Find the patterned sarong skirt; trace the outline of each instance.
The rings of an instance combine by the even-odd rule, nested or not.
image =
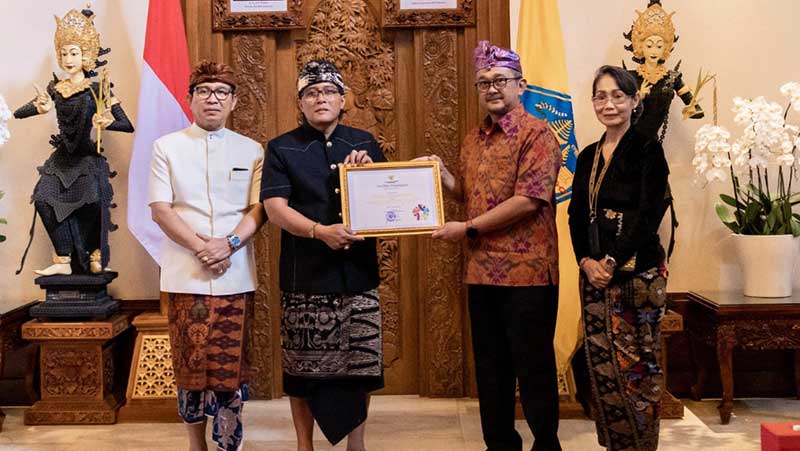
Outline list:
[[[289,396],[305,398],[319,427],[331,443],[335,444],[366,419],[367,411],[367,393],[383,387],[383,361],[380,305],[377,290],[353,294],[308,294],[284,292],[281,297],[282,315],[281,328],[284,390]]]
[[[583,304],[585,339],[584,343],[588,364],[596,426],[600,445],[614,451],[651,451],[657,449],[663,376],[659,363],[661,320],[665,312],[666,294],[666,270],[661,266],[630,277],[621,282],[614,282],[604,289],[594,288],[582,275],[581,288]]]
[[[253,292],[222,296],[216,296],[175,293],[169,293],[169,329],[175,378],[178,391],[178,411],[186,424],[195,424],[204,421],[206,416],[213,417],[212,438],[218,448],[227,451],[241,451],[243,444],[243,404],[248,398],[247,374],[249,367],[246,363],[246,308],[253,298]]]

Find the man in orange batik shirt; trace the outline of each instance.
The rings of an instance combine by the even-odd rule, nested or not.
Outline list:
[[[461,153],[461,175],[455,176],[442,166],[442,181],[447,191],[466,204],[467,222],[447,222],[432,238],[467,242],[465,282],[468,286],[469,305],[483,435],[489,451],[522,450],[522,441],[514,426],[516,385],[518,381],[524,414],[535,438],[534,451],[561,451],[557,435],[559,410],[556,366],[553,344],[558,304],[558,246],[555,216],[555,183],[561,164],[559,146],[547,123],[528,114],[519,100],[526,87],[518,54],[482,41],[473,53],[479,102],[489,113],[482,124],[465,135]],[[436,155],[428,158],[441,161]]]

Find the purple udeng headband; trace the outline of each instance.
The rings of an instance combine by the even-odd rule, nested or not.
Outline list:
[[[473,53],[473,63],[475,72],[486,69],[487,70],[496,67],[506,67],[517,71],[521,73],[522,69],[520,62],[520,58],[518,54],[511,50],[492,45],[487,41],[480,41],[475,49]]]

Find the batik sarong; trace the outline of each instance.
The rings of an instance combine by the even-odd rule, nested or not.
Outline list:
[[[366,419],[367,411],[367,393],[383,387],[383,362],[380,307],[377,290],[354,294],[327,294],[321,295],[283,292],[281,297],[282,315],[281,328],[284,381],[284,391],[290,396],[303,398],[307,400],[315,419],[328,440],[334,445]]]
[[[169,330],[176,384],[178,388],[192,390],[237,391],[242,381],[245,335],[245,311],[247,303],[252,301],[253,292],[221,296],[169,293]]]
[[[217,392],[210,390],[193,391],[184,389],[177,389],[179,414],[186,424],[194,424],[204,421],[206,416],[212,417],[212,439],[216,444],[218,449],[226,451],[238,451],[242,449],[243,439],[243,432],[242,413],[245,401],[249,400],[249,390],[247,384],[242,384],[241,388],[233,392]]]
[[[222,296],[170,293],[168,313],[172,357],[178,396],[179,414],[188,425],[203,421],[206,416],[213,416],[212,439],[221,450],[234,451],[241,449],[243,440],[242,417],[243,402],[248,399],[247,374],[249,367],[246,363],[246,308],[253,298],[253,292]]]
[[[662,267],[652,269],[611,284],[605,289],[595,289],[583,275],[581,282],[583,305],[585,338],[584,345],[587,357],[597,431],[600,445],[614,451],[648,451],[657,450],[663,377],[659,364],[660,346],[660,324],[665,311],[666,293],[666,270]]]

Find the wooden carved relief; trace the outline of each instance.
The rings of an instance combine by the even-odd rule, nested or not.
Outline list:
[[[118,314],[113,318],[107,321],[94,323],[90,322],[78,323],[46,323],[35,321],[27,323],[23,326],[22,333],[23,338],[29,340],[44,340],[51,339],[55,340],[68,339],[90,339],[107,340],[114,337],[123,331],[128,327],[127,316]]]
[[[671,310],[668,310],[662,319],[661,328],[662,333],[669,333],[684,331],[683,317],[679,314]]]
[[[396,139],[394,109],[395,101],[395,56],[392,43],[382,38],[378,21],[365,0],[322,0],[311,18],[307,41],[300,43],[297,53],[298,70],[310,60],[324,59],[334,62],[341,72],[348,88],[346,112],[342,123],[366,130],[374,135],[386,157],[390,160],[396,159]],[[400,261],[398,238],[378,239],[378,247],[381,282],[379,290],[383,314],[384,364],[387,368],[402,355],[399,281]]]
[[[145,399],[172,398],[176,397],[176,390],[174,372],[171,356],[171,348],[168,335],[143,335],[141,349],[137,364],[136,376],[132,393],[132,399]]]
[[[734,322],[720,324],[718,332],[718,340],[722,339],[727,340],[739,347],[752,350],[783,349],[800,349],[800,324],[797,319],[774,318],[759,320],[738,320]]]
[[[265,83],[266,70],[265,35],[260,33],[237,33],[231,37],[231,63],[237,75],[239,83],[237,87],[237,108],[234,115],[233,126],[236,131],[259,142],[264,143],[269,139],[265,115],[270,113],[266,107],[269,98]],[[257,256],[258,289],[255,294],[254,302],[247,308],[247,358],[254,370],[250,382],[254,395],[260,398],[270,398],[270,389],[275,382],[273,372],[273,355],[271,313],[271,300],[278,295],[271,292],[270,246],[268,233],[269,227],[264,226],[258,234],[255,241],[255,252]]]
[[[268,111],[268,94],[265,88],[265,76],[266,72],[265,35],[261,33],[236,33],[231,36],[231,62],[236,74],[239,84],[236,89],[237,105],[233,119],[233,126],[236,131],[263,144],[270,138],[265,126],[266,122],[265,114],[272,113]]]
[[[68,406],[63,411],[53,412],[34,411],[28,410],[25,414],[25,425],[34,425],[41,424],[45,425],[62,424],[114,424],[116,421],[116,415],[115,411],[94,411],[90,412],[80,411],[70,411]]]
[[[53,346],[43,349],[41,359],[41,376],[43,380],[42,387],[48,397],[57,396],[83,396],[92,397],[100,395],[102,376],[102,361],[99,348],[92,346],[82,348],[77,346],[59,347]]]
[[[114,348],[113,345],[104,349],[102,354],[103,378],[103,389],[104,395],[108,393],[114,392],[114,387],[115,371],[113,354],[114,356]]]
[[[429,361],[427,378],[431,395],[442,396],[461,396],[463,388],[463,334],[460,314],[463,295],[462,254],[459,246],[439,240],[430,240],[427,255],[427,267],[436,269],[430,276],[427,298],[423,300],[423,312],[426,329],[422,333],[425,338],[425,353]],[[423,66],[425,110],[424,152],[439,155],[447,168],[459,168],[459,132],[457,127],[459,114],[456,32],[452,30],[423,31]],[[450,199],[445,199],[446,218],[463,218],[463,207]]]

